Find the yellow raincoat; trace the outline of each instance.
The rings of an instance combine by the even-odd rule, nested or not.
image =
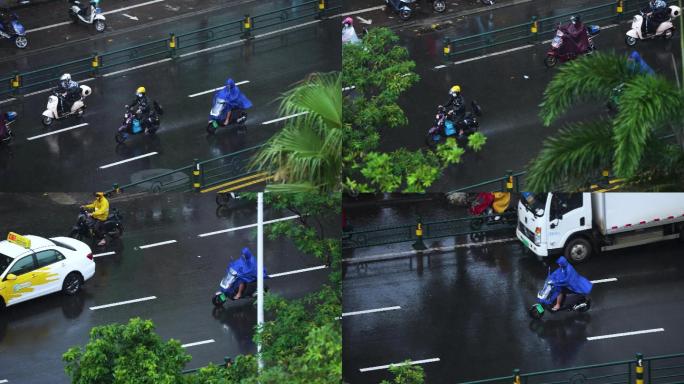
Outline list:
[[[104,221],[108,218],[109,212],[109,201],[105,198],[103,193],[98,192],[95,200],[91,204],[84,206],[87,209],[93,209],[92,217],[97,220]]]

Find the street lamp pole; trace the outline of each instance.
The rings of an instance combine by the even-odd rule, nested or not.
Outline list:
[[[679,32],[680,38],[680,60],[682,68],[682,72],[680,72],[681,76],[681,82],[680,87],[684,90],[684,16],[680,15],[679,20],[680,28]],[[682,7],[682,0],[678,0],[678,5],[681,11]]]
[[[257,325],[259,330],[263,326],[264,320],[263,304],[264,296],[264,285],[263,272],[264,268],[263,263],[263,192],[259,192],[257,202],[258,207],[257,228]],[[260,341],[257,346],[258,366],[260,372],[264,366],[261,354],[261,350],[262,346]]]

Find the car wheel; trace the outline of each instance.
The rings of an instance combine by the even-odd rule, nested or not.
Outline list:
[[[79,292],[83,283],[83,280],[81,276],[78,272],[70,272],[66,277],[64,281],[62,290],[66,295],[73,296]]]
[[[570,260],[573,264],[580,263],[584,261],[591,255],[592,251],[592,247],[590,242],[584,238],[580,237],[576,237],[576,238],[569,240],[564,249],[564,256]]]

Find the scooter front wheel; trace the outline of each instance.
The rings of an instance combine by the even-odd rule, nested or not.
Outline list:
[[[213,135],[216,133],[216,128],[212,121],[207,125],[206,129],[207,133]]]
[[[555,56],[551,55],[547,55],[545,59],[544,58],[544,63],[547,68],[550,68],[556,65],[557,64],[557,60]]]
[[[26,37],[24,36],[16,36],[14,40],[15,44],[17,47],[18,48],[23,49],[27,47],[28,43],[28,41]]]
[[[42,120],[42,124],[47,127],[51,125],[53,122],[53,118],[47,116],[43,116]]]
[[[625,38],[625,43],[629,46],[631,47],[636,45],[637,41],[637,38],[630,36],[627,35]]]
[[[223,306],[224,301],[221,300],[220,294],[215,294],[212,299],[212,303],[215,307],[219,307]]]
[[[528,313],[530,317],[536,320],[538,320],[542,318],[545,312],[543,308],[540,304],[533,304],[528,311]]]
[[[104,32],[106,28],[106,25],[104,21],[100,20],[96,20],[94,24],[95,28],[97,32]]]

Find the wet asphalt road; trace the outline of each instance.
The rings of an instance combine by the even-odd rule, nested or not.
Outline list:
[[[460,164],[449,167],[430,190],[447,191],[505,175],[507,170],[520,171],[539,151],[545,138],[555,134],[565,122],[589,119],[606,112],[600,103],[580,105],[547,129],[542,126],[537,116],[543,91],[557,69],[546,69],[543,63],[547,44],[458,64],[452,63],[482,55],[505,50],[526,44],[522,42],[480,52],[454,57],[451,62],[444,62],[442,54],[442,39],[446,36],[466,36],[527,21],[535,13],[545,16],[569,13],[573,10],[587,6],[588,1],[571,1],[530,2],[453,19],[441,22],[441,29],[427,32],[422,27],[434,21],[435,16],[427,16],[419,25],[403,28],[397,18],[386,24],[394,26],[401,39],[401,44],[408,48],[421,80],[399,100],[408,118],[409,125],[391,133],[384,133],[381,149],[389,151],[402,147],[414,150],[425,146],[423,138],[431,123],[436,105],[446,103],[448,90],[452,84],[460,84],[467,103],[474,99],[481,105],[484,114],[480,121],[480,130],[489,138],[481,153],[466,152]],[[638,44],[637,49],[655,70],[674,80],[672,54],[679,60],[679,40],[675,38],[671,42],[653,41]],[[602,31],[595,41],[600,51],[628,52],[624,43],[624,34],[628,28],[627,23]],[[380,20],[386,11],[376,10],[357,14],[361,17]],[[448,65],[444,68],[434,69],[439,65]],[[365,9],[359,5],[356,9]]]
[[[174,169],[191,164],[194,158],[204,160],[256,145],[266,140],[282,126],[283,121],[265,125],[261,123],[281,117],[277,114],[277,97],[311,73],[339,69],[340,57],[330,51],[340,43],[336,21],[330,20],[280,35],[256,40],[250,45],[215,50],[126,72],[84,83],[93,88],[93,94],[85,100],[88,108],[82,120],[70,119],[55,122],[48,130],[39,122],[49,94],[43,93],[26,97],[22,103],[17,101],[1,105],[3,110],[15,110],[20,114],[14,128],[16,137],[9,147],[0,148],[0,191],[83,191],[109,188],[114,183],[127,184],[139,173],[153,169]],[[189,95],[222,86],[227,76],[239,81],[250,81],[239,88],[254,102],[247,123],[247,134],[238,134],[233,130],[219,130],[215,136],[207,136],[205,128],[213,92],[190,99]],[[123,145],[116,145],[114,135],[123,117],[123,105],[131,102],[135,89],[141,85],[146,86],[149,98],[158,100],[166,110],[156,137],[133,136]],[[104,169],[98,167],[152,152],[159,154]],[[77,125],[81,123],[89,125],[29,141],[31,137]]]
[[[211,299],[226,268],[229,256],[236,256],[244,245],[256,250],[256,229],[237,230],[229,233],[199,238],[198,234],[256,223],[256,205],[250,204],[217,212],[213,196],[166,194],[162,196],[131,200],[111,200],[111,205],[123,213],[125,232],[122,240],[103,248],[93,248],[94,254],[113,251],[117,254],[96,258],[96,274],[76,297],[66,297],[59,293],[29,301],[9,308],[0,318],[0,380],[7,380],[11,383],[67,383],[60,355],[73,345],[85,345],[90,327],[116,322],[124,322],[135,316],[153,320],[162,339],[175,338],[184,344],[213,339],[213,343],[186,348],[193,358],[186,368],[202,367],[210,362],[222,362],[224,356],[255,352],[256,348],[251,339],[257,315],[249,301],[234,303],[221,312],[213,313]],[[47,236],[65,235],[75,222],[79,203],[90,200],[87,194],[26,194],[20,195],[0,194],[0,232],[4,236],[9,231]],[[323,265],[318,259],[300,254],[289,241],[265,239],[265,266],[270,274]],[[288,298],[301,297],[319,287],[327,278],[326,269],[267,279],[271,291]],[[90,307],[144,297],[157,296],[153,300],[92,311]],[[138,246],[175,239],[178,243],[143,249]],[[267,212],[263,215],[265,220],[289,216],[289,212]]]
[[[647,356],[682,352],[684,337],[681,327],[684,317],[684,262],[681,243],[673,241],[604,253],[577,267],[577,271],[591,280],[614,278],[618,281],[596,284],[592,293],[593,305],[587,314],[565,313],[545,317],[542,323],[532,323],[526,313],[546,275],[546,266],[534,257],[523,253],[522,244],[515,240],[497,244],[481,244],[440,254],[347,267],[344,284],[343,313],[399,306],[399,309],[343,317],[343,375],[346,383],[376,383],[390,376],[386,369],[360,373],[360,369],[400,362],[406,360],[441,359],[424,365],[427,383],[452,383],[509,375],[515,367],[527,372],[630,359],[639,351]],[[360,249],[347,253],[345,257],[365,256],[410,250],[410,242],[396,245]],[[382,221],[402,222],[413,213],[413,208],[398,204],[383,214]],[[588,341],[587,337],[649,329],[664,328],[665,332]],[[350,219],[372,224],[372,216],[380,217],[379,213],[371,211],[368,215],[348,213]],[[458,238],[455,243],[464,244],[471,240]],[[444,239],[442,243],[454,243],[453,239]]]

